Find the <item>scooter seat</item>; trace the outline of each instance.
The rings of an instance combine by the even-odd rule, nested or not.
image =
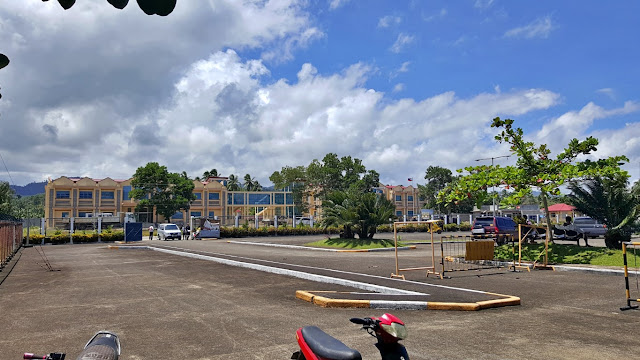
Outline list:
[[[316,326],[306,326],[301,329],[301,333],[304,340],[309,347],[317,356],[325,359],[338,360],[361,360],[362,358],[360,353],[356,350],[352,349],[333,337],[327,334]]]

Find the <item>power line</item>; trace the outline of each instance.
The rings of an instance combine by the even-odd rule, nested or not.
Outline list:
[[[15,184],[12,179],[11,175],[5,162],[0,152],[0,159],[1,159],[6,171],[8,175],[12,185],[15,186]]]

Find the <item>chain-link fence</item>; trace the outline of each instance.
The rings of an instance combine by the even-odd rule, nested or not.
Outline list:
[[[18,250],[20,248],[22,241],[22,222],[18,219],[11,216],[0,214],[0,270],[8,263]]]

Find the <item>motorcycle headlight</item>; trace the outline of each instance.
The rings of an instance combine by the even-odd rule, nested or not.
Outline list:
[[[384,324],[380,324],[381,327],[383,331],[396,338],[401,340],[406,338],[408,334],[407,335],[407,330],[405,326],[401,324],[394,322],[393,321],[390,325]]]

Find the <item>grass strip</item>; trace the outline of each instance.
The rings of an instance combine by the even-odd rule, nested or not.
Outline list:
[[[580,264],[604,266],[623,266],[623,261],[622,250],[617,250],[598,247],[588,247],[564,244],[549,244],[549,263],[560,264]],[[540,256],[544,249],[544,244],[539,243],[535,244],[522,244],[522,261],[539,261],[544,257]],[[505,261],[512,261],[514,257],[513,246],[509,245],[502,245],[495,248],[494,259]],[[636,250],[635,255],[633,247],[627,250],[628,267],[640,267],[640,249]],[[518,249],[516,245],[515,252],[516,259]]]
[[[329,238],[305,244],[305,246],[326,248],[347,249],[352,249],[356,250],[365,249],[392,248],[395,246],[393,240],[385,239],[357,239]],[[398,242],[399,247],[408,245],[402,242]]]

